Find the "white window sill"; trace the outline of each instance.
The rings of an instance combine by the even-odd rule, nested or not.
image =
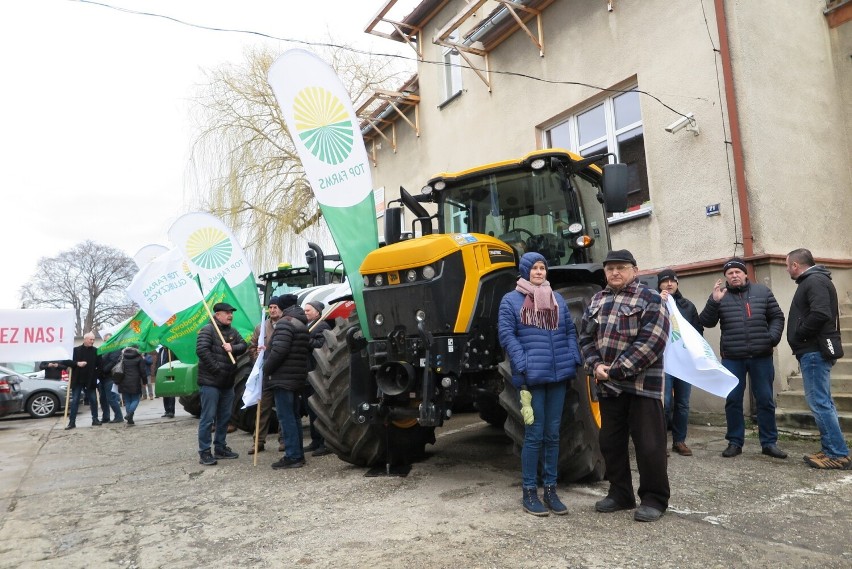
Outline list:
[[[621,213],[615,213],[607,219],[609,225],[613,225],[632,220],[644,217],[647,217],[651,215],[653,211],[653,206],[650,204],[641,206],[639,209],[633,211]]]

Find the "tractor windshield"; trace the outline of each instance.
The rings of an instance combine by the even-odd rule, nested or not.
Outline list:
[[[545,168],[537,171],[525,168],[489,173],[479,177],[448,181],[445,188],[439,192],[442,233],[484,233],[498,238],[513,246],[519,255],[530,251],[541,252],[551,266],[584,263],[602,260],[609,248],[604,211],[597,199],[598,188],[582,176],[567,177],[562,172]],[[590,237],[583,246],[577,246],[578,239],[584,236]]]

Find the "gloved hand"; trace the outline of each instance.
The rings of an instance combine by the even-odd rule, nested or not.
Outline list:
[[[520,393],[521,415],[526,425],[532,425],[534,421],[534,417],[533,408],[531,407],[532,395],[527,389],[521,388]]]

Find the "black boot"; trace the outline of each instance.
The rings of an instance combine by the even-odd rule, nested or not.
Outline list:
[[[72,422],[67,425],[64,430],[70,430],[76,428],[76,426],[74,422]]]
[[[127,413],[126,418],[128,426],[132,426],[136,424],[135,423],[133,419],[134,415],[134,413]]]

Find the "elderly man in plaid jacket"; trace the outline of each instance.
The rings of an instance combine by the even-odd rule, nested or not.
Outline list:
[[[636,521],[656,521],[667,508],[670,493],[666,453],[667,441],[663,402],[664,375],[662,358],[669,332],[668,314],[659,294],[637,281],[638,270],[633,256],[627,249],[609,252],[603,264],[608,285],[593,297],[582,319],[579,344],[588,369],[594,376],[598,386],[601,416],[600,445],[610,486],[607,497],[595,504],[596,511],[607,513],[636,507],[630,468],[628,446],[630,437],[634,443],[640,479],[638,493],[641,503],[634,515]]]

